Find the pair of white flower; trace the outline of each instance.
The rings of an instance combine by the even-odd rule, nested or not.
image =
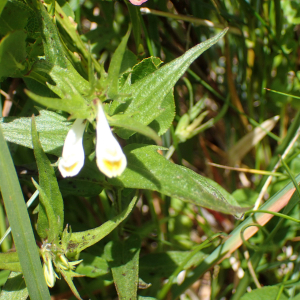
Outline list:
[[[97,165],[100,171],[110,178],[121,175],[125,168],[126,168],[127,162],[126,158],[118,142],[112,133],[101,104],[99,100],[97,103],[96,132],[96,157]],[[85,154],[84,156],[83,141],[83,135],[85,130],[86,124],[85,120],[81,119],[76,119],[68,133],[64,145],[62,155],[59,161],[58,167],[63,177],[69,177],[77,175],[80,171],[84,164]]]

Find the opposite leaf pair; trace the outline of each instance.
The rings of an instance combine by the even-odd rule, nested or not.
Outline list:
[[[118,142],[112,133],[101,104],[99,100],[97,103],[96,132],[96,159],[99,170],[110,178],[118,176],[125,170],[127,163],[126,158]],[[84,156],[83,141],[83,136],[86,125],[86,121],[82,119],[76,119],[66,137],[61,158],[60,158],[58,167],[63,177],[71,177],[77,175],[80,171],[84,164],[85,154]]]

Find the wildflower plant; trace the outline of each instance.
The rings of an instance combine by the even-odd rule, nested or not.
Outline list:
[[[74,272],[74,266],[78,264],[81,251],[95,244],[105,237],[123,221],[132,210],[137,200],[137,195],[133,195],[122,205],[123,190],[146,189],[155,191],[219,211],[241,215],[246,209],[239,206],[222,188],[211,185],[204,178],[190,170],[172,163],[156,152],[163,150],[160,136],[168,130],[174,118],[174,105],[173,86],[196,58],[216,43],[226,34],[227,29],[208,40],[194,47],[178,58],[159,68],[161,61],[155,57],[143,60],[121,74],[127,42],[131,32],[130,28],[113,54],[107,74],[104,65],[93,59],[87,49],[83,49],[81,54],[88,70],[83,70],[74,56],[69,56],[61,40],[56,23],[62,24],[69,35],[75,35],[73,26],[68,18],[64,18],[57,2],[53,13],[53,2],[47,6],[36,0],[26,4],[20,3],[8,5],[23,5],[42,26],[35,28],[42,31],[41,42],[43,46],[41,55],[37,56],[30,52],[18,57],[20,62],[12,67],[5,76],[22,77],[27,84],[26,95],[37,104],[45,108],[39,107],[39,116],[30,118],[22,117],[3,125],[5,139],[10,140],[8,128],[13,128],[18,120],[24,128],[23,137],[13,142],[26,147],[33,148],[39,176],[32,178],[33,185],[39,192],[39,205],[38,216],[35,228],[42,244],[40,251],[46,283],[49,287],[53,287],[57,279],[64,277],[78,300],[80,296],[73,283],[73,278],[82,275]],[[72,224],[63,231],[64,221],[63,182],[74,178],[77,188],[86,196],[98,195],[104,188],[115,192],[119,201],[118,214],[99,227],[81,232],[70,232]],[[21,40],[24,47],[27,42],[25,32],[22,28],[18,31],[8,32],[1,45],[3,51],[7,51],[5,41]],[[85,169],[93,165],[98,166],[98,172],[94,167],[88,178],[93,177],[100,189],[89,189],[82,180],[86,175]],[[154,142],[150,144],[131,143],[130,138],[136,134],[143,135]],[[41,130],[41,125],[46,123],[41,119],[44,114],[53,121],[52,126]],[[46,153],[55,154],[58,162],[50,161]],[[56,180],[62,177],[61,181],[61,188]],[[178,188],[179,181],[183,187]],[[79,40],[77,46],[82,45]],[[31,141],[26,140],[29,135]]]
[[[205,108],[204,98],[179,119],[174,120],[176,112],[174,86],[201,54],[218,43],[222,47],[228,28],[217,31],[204,41],[171,60],[167,52],[164,53],[167,63],[163,64],[156,51],[151,51],[150,57],[145,57],[145,50],[141,39],[143,23],[138,5],[151,3],[151,0],[132,0],[119,3],[106,3],[99,5],[109,16],[114,5],[128,9],[128,30],[107,18],[107,24],[117,33],[102,37],[112,41],[109,46],[90,42],[97,30],[80,35],[85,29],[77,26],[76,21],[80,21],[79,12],[66,1],[8,0],[0,4],[0,79],[5,85],[9,78],[21,79],[25,89],[20,92],[26,103],[19,116],[0,118],[0,187],[17,252],[0,253],[0,268],[13,272],[9,276],[21,276],[16,279],[25,288],[13,290],[15,299],[51,299],[48,288],[58,289],[60,280],[65,280],[77,299],[82,299],[77,287],[81,285],[84,289],[82,293],[89,293],[89,284],[95,284],[94,278],[104,292],[113,283],[120,299],[139,299],[140,289],[151,289],[151,272],[140,273],[139,264],[143,259],[140,253],[147,243],[142,239],[150,238],[154,223],[163,226],[173,213],[184,212],[191,205],[241,218],[251,205],[240,205],[236,199],[218,184],[185,166],[174,163],[168,155],[171,147],[165,140],[173,138],[175,147],[193,138],[223,117],[228,107],[228,101],[217,118],[204,122],[209,113]],[[235,234],[224,247],[217,248],[215,241],[222,234],[211,234],[212,238],[203,240],[193,249],[189,239],[172,241],[180,249],[189,249],[188,254],[180,256],[180,267],[185,270],[180,284],[175,280],[179,273],[179,268],[173,268],[171,275],[164,269],[161,278],[168,277],[168,281],[159,292],[151,291],[159,299],[165,298],[173,284],[175,298],[191,285],[199,274],[203,275],[204,263],[211,266],[220,258],[216,253],[231,254],[235,245],[240,243]],[[39,200],[33,211],[27,212],[18,180],[30,190],[39,192]],[[157,195],[166,203],[175,203],[167,217],[160,220],[156,215],[157,207],[155,203]],[[18,179],[11,156],[18,146],[26,158],[21,167],[17,167]],[[145,225],[141,228],[127,221],[138,206]],[[201,251],[211,246],[216,246],[212,255],[206,256]],[[151,50],[151,35],[144,26],[144,34]],[[142,214],[148,210],[155,222],[147,224],[147,218]],[[80,215],[83,210],[87,210],[98,222]],[[167,244],[159,231],[151,237]],[[135,43],[136,53],[128,49],[127,45],[131,40]],[[192,257],[200,266],[193,270]],[[98,203],[101,208],[96,215],[93,209]],[[247,231],[241,226],[236,228],[239,234]],[[207,233],[212,233],[206,224],[203,230]],[[247,219],[245,224],[251,226],[253,220]],[[178,224],[170,222],[169,230]],[[96,7],[92,17],[97,19]],[[150,202],[148,206],[142,204],[143,200]],[[147,279],[141,278],[140,274],[146,275]],[[16,18],[9,18],[15,12]],[[173,122],[178,123],[174,130]],[[9,144],[9,151],[5,139]]]

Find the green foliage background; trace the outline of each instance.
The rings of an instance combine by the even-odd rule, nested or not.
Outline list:
[[[294,192],[299,182],[299,97],[300,77],[299,68],[300,4],[296,1],[222,1],[149,0],[140,7],[128,1],[7,0],[0,3],[0,80],[1,87],[0,150],[0,186],[2,198],[0,213],[0,235],[4,235],[9,221],[13,235],[1,242],[0,267],[1,299],[49,299],[53,297],[100,299],[177,299],[295,299],[299,299],[299,191]],[[115,178],[107,178],[98,170],[95,160],[95,98],[102,102],[109,123],[123,148],[128,164],[123,174]],[[88,123],[83,139],[85,164],[78,176],[63,178],[56,167],[66,136],[76,118],[86,119]],[[37,189],[39,196],[27,211],[25,203]],[[221,169],[216,164],[239,168],[234,170]],[[249,210],[264,202],[257,213]]]

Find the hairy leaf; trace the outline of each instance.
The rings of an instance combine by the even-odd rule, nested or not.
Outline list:
[[[132,299],[132,300],[137,299],[137,290],[139,278],[139,265],[140,241],[137,236],[130,236],[129,238],[123,241],[115,241],[106,245],[105,250],[105,258],[107,259],[108,263],[111,268],[115,286],[119,297],[119,299],[129,300]]]
[[[51,242],[57,240],[58,236],[62,233],[63,229],[64,216],[63,205],[63,200],[58,185],[54,170],[46,154],[45,154],[39,141],[38,134],[36,128],[34,117],[32,117],[32,141],[34,148],[34,152],[39,172],[39,185],[33,181],[36,187],[40,192],[39,196],[40,200],[39,213],[37,224],[37,231],[42,240],[47,238]]]
[[[68,247],[69,255],[71,256],[75,256],[88,247],[96,243],[106,236],[120,224],[129,215],[136,203],[137,197],[134,197],[126,209],[121,213],[113,219],[108,221],[102,225],[96,228],[82,232],[71,233],[71,236]]]
[[[140,80],[130,85],[124,85],[120,93],[131,95],[124,104],[116,101],[112,104],[111,113],[114,114],[122,112],[127,115],[132,115],[133,118],[146,125],[150,123],[163,112],[161,105],[164,99],[174,86],[177,81],[184,73],[193,61],[205,51],[213,45],[225,35],[228,29],[226,29],[214,37],[192,48],[180,57],[162,67]],[[119,130],[118,133],[122,138],[128,138],[133,134],[124,130]]]
[[[155,190],[169,196],[201,206],[225,213],[235,215],[240,217],[242,213],[248,210],[248,208],[243,208],[237,205],[235,199],[221,187],[216,184],[212,185],[207,179],[184,167],[172,163],[156,152],[161,148],[154,146],[150,146],[138,144],[130,144],[123,149],[128,161],[128,166],[120,177],[107,180],[113,185],[130,188]]]

